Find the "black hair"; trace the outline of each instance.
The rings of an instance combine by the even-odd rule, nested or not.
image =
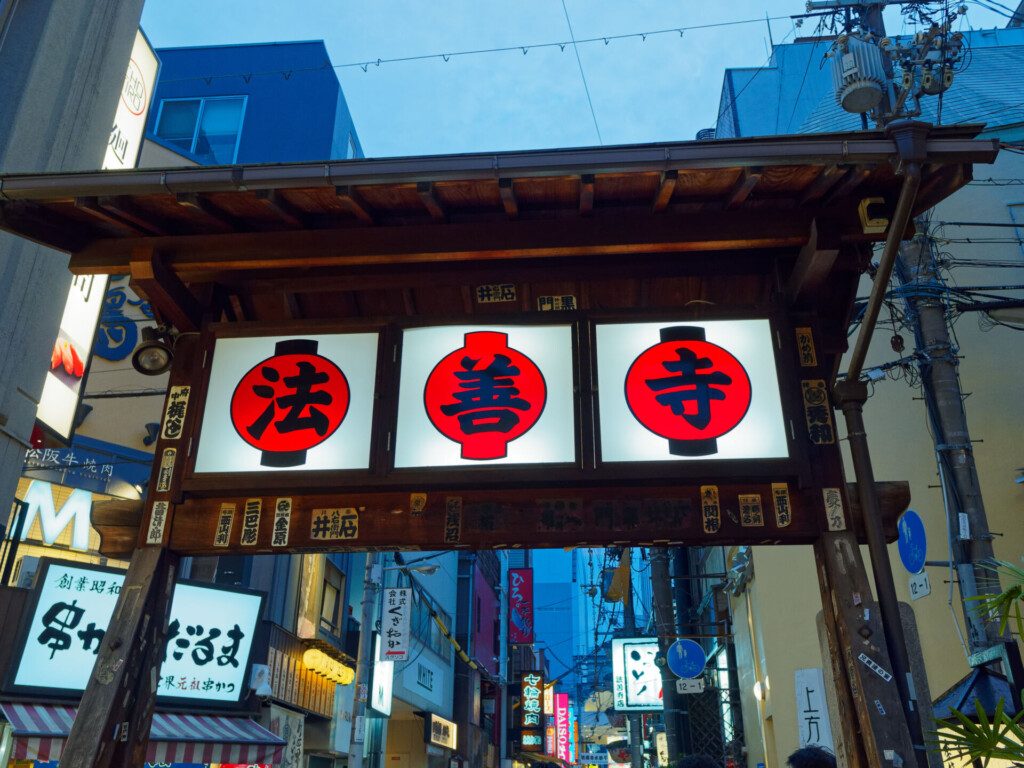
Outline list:
[[[837,765],[836,756],[826,749],[819,746],[806,746],[795,751],[787,758],[787,764],[792,768],[836,768]]]

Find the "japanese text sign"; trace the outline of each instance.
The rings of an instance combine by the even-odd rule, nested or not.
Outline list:
[[[215,345],[195,467],[195,473],[365,469],[369,466],[378,341],[378,333],[348,333],[285,337],[218,338]]]
[[[812,746],[820,746],[834,752],[834,745],[827,706],[823,674],[821,668],[805,668],[795,670],[795,685],[797,720],[799,731],[799,747]]]
[[[543,706],[542,701],[544,686],[544,679],[541,671],[530,671],[522,674],[521,679],[521,710],[520,721],[523,729],[540,729],[543,724]]]
[[[383,640],[380,646],[381,654],[379,659],[383,661],[408,661],[410,645],[410,621],[412,606],[412,590],[407,588],[385,588],[384,594],[383,612],[380,629]]]
[[[570,325],[539,326],[448,326],[405,329],[402,352],[395,458],[396,468],[496,464],[570,463],[576,461],[572,330]]]
[[[660,669],[656,662],[658,647],[657,638],[612,639],[612,661],[614,710],[619,711],[658,711],[663,709],[662,678]]]
[[[15,688],[44,690],[50,695],[77,695],[85,689],[124,580],[124,572],[86,567],[56,561],[48,562],[38,577],[36,603],[13,680]],[[179,583],[173,593],[165,652],[157,684],[157,697],[223,703],[236,703],[244,697],[251,649],[264,598],[256,593]]]
[[[509,643],[514,644],[530,644],[534,642],[534,616],[533,575],[532,568],[509,569]]]
[[[746,459],[787,458],[789,454],[774,355],[774,337],[768,320],[731,320],[678,323],[621,323],[596,325],[596,340],[601,458],[607,462],[709,459]]]

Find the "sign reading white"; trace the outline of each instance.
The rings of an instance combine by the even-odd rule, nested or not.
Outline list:
[[[676,460],[785,458],[789,455],[774,354],[774,337],[768,320],[748,320],[597,324],[596,333],[601,458],[606,462]]]
[[[103,306],[108,280],[106,275],[74,276],[68,295],[56,340],[50,356],[49,365],[35,418],[65,441],[69,440],[73,431],[84,379],[100,313]]]
[[[618,711],[661,711],[663,707],[661,671],[655,661],[658,650],[658,638],[624,638],[612,640],[612,658],[614,709]]]
[[[412,604],[412,590],[407,588],[386,588],[384,592],[384,602],[381,632],[384,638],[381,648],[383,656],[380,660],[387,661],[406,661],[409,655],[410,639],[410,623]]]
[[[278,336],[216,339],[195,467],[196,473],[367,469],[369,463],[378,345],[378,333],[347,333],[294,337]]]
[[[155,85],[159,62],[141,29],[136,34],[127,70],[102,166],[103,170],[134,168],[141,148],[148,112]]]
[[[820,746],[834,752],[834,745],[826,700],[823,674],[821,668],[805,668],[795,670],[795,686],[797,717],[799,732],[799,747],[812,746]]]
[[[576,460],[574,407],[572,330],[570,325],[537,326],[449,326],[406,329],[403,338],[395,462],[397,468],[501,464],[571,463]]]
[[[157,686],[157,696],[217,702],[237,702],[246,694],[245,682],[252,643],[262,604],[262,595],[179,583],[173,594],[165,653]],[[25,639],[14,680],[14,686],[75,694],[85,689],[124,580],[124,573],[53,562],[48,563],[37,584],[38,599]]]
[[[380,661],[381,653],[381,639],[379,635],[375,637],[375,648],[374,659],[378,659],[373,663],[371,679],[370,706],[380,714],[390,717],[392,706],[394,671],[394,661]]]

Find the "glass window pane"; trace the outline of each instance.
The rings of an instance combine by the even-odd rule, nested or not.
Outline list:
[[[163,101],[159,121],[156,131],[156,135],[170,144],[191,152],[199,111],[200,100],[187,100],[185,101]]]
[[[235,150],[240,132],[243,104],[243,99],[240,98],[205,100],[194,152],[201,161],[216,164],[231,164],[234,160]]]

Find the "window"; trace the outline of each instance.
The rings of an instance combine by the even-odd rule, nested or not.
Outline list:
[[[336,637],[340,637],[342,633],[342,624],[344,609],[344,576],[337,567],[330,563],[326,563],[321,609],[320,626],[321,630]]]
[[[246,100],[245,96],[197,99],[166,99],[161,102],[156,129],[156,135],[170,145],[186,151],[205,164],[228,164],[235,163]]]

